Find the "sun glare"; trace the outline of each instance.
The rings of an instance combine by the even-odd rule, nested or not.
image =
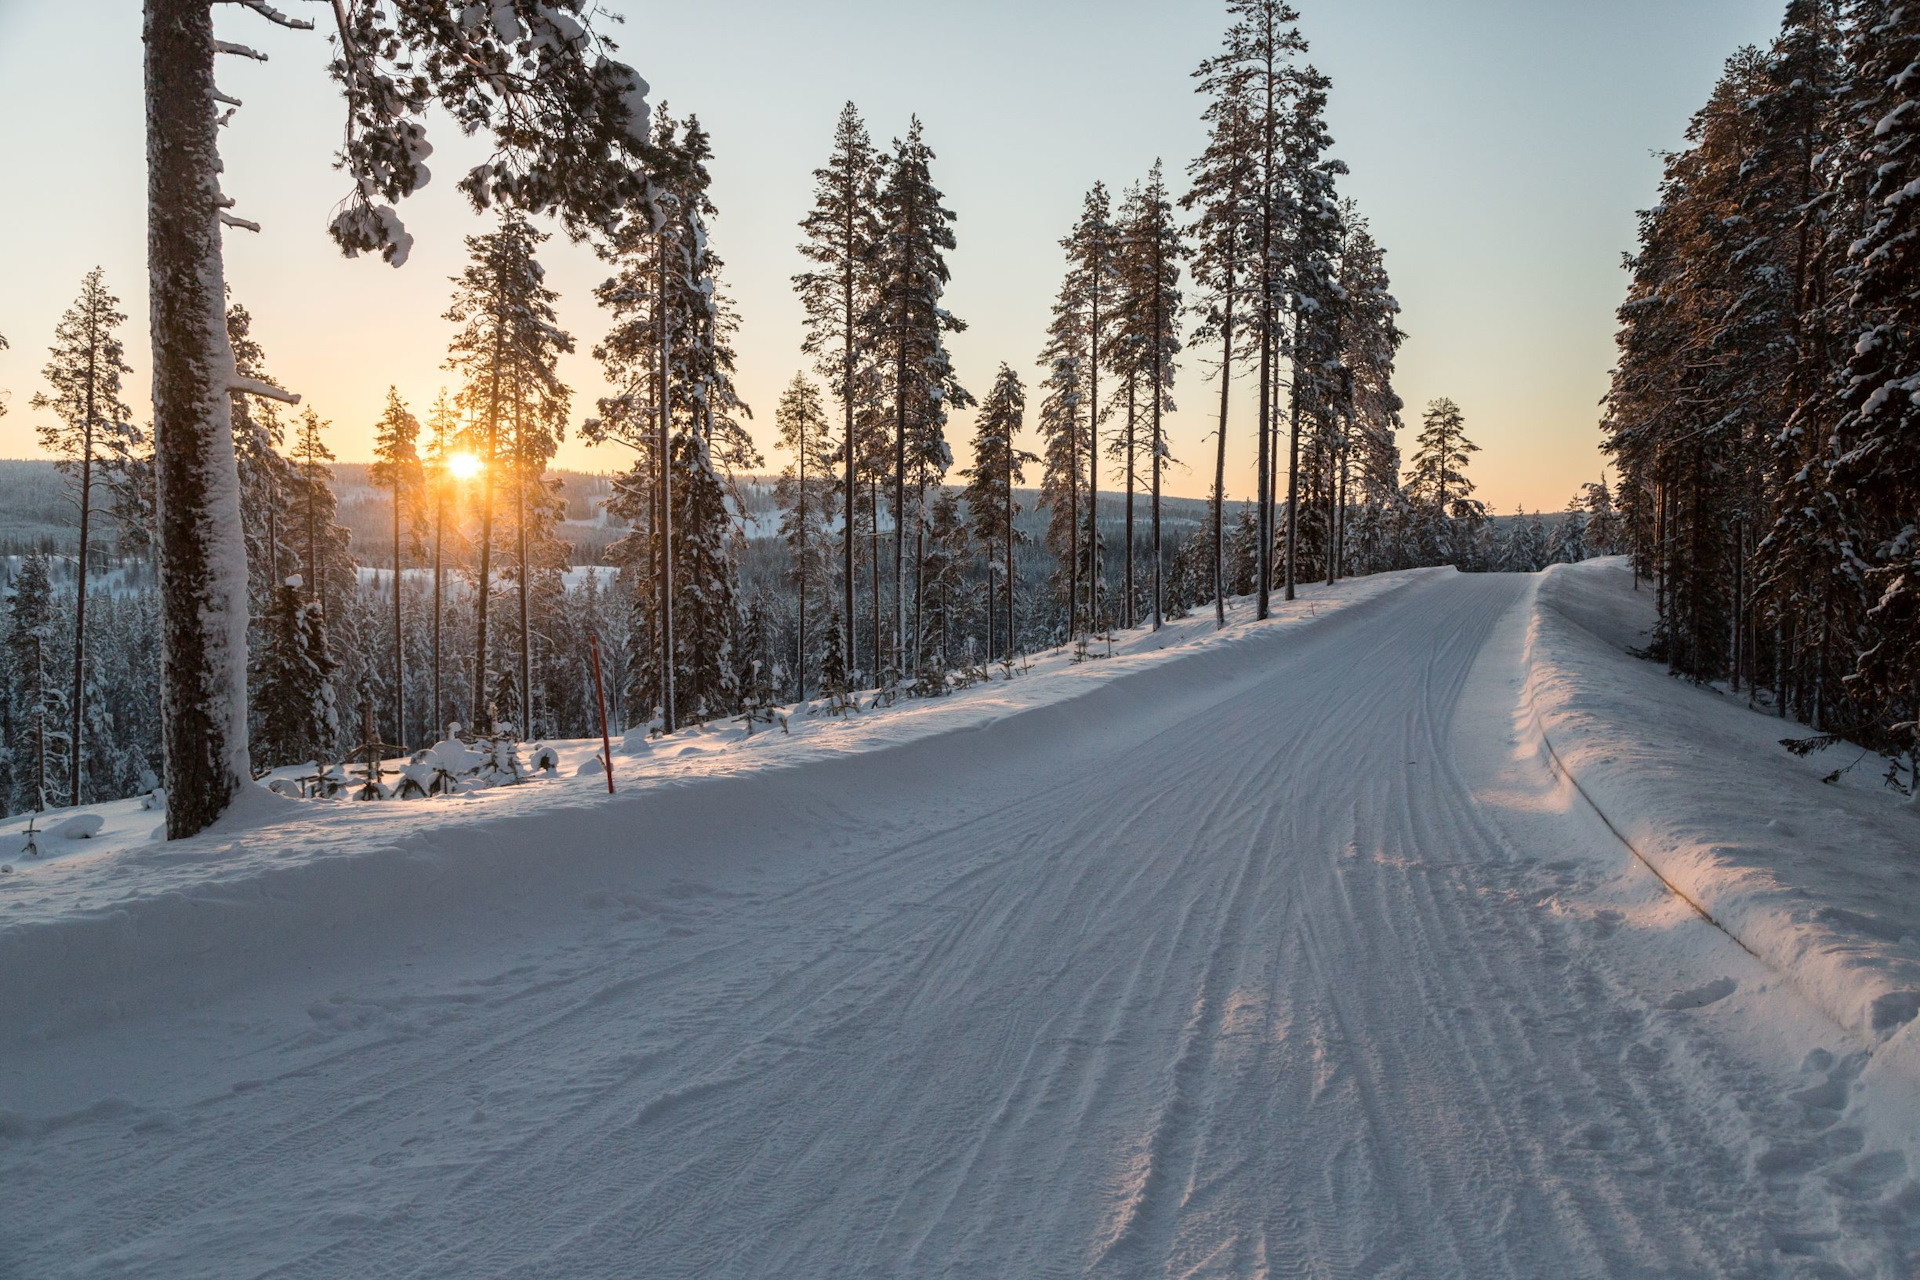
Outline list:
[[[451,455],[447,461],[447,469],[452,476],[459,480],[468,480],[478,475],[482,468],[482,463],[476,455],[462,452]]]

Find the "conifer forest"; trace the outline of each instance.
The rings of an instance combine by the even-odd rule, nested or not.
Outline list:
[[[0,673],[0,1277],[1023,1278],[1915,1277],[1920,1267],[1920,9],[1905,0],[1451,0],[1048,0],[1042,4],[744,0],[0,0]]]

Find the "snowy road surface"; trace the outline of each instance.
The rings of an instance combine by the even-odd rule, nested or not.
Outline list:
[[[196,1008],[137,1011],[101,1029],[7,1049],[0,1087],[0,1275],[581,1277],[1909,1275],[1917,1195],[1900,1142],[1863,1095],[1861,1049],[1739,948],[1672,899],[1514,742],[1528,578],[1438,575],[1285,635],[1179,659],[1065,704],[869,756],[670,790],[631,811],[632,869],[586,886],[567,876],[564,828],[528,846],[521,890],[395,930],[349,931],[280,970],[237,976]]]

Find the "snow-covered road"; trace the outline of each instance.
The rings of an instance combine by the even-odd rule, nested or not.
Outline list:
[[[528,846],[525,892],[408,929],[345,935],[290,969],[234,982],[195,1011],[161,1010],[5,1054],[0,1090],[24,1115],[0,1141],[0,1275],[581,1277],[1498,1276],[1900,1274],[1916,1207],[1894,1197],[1906,1160],[1848,1111],[1859,1046],[1663,890],[1516,743],[1513,715],[1529,578],[1438,575],[1284,635],[1178,659],[1060,705],[862,757],[675,789],[633,810],[634,867],[588,889],[542,873],[552,848]]]

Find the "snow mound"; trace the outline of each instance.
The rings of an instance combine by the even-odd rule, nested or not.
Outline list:
[[[1795,758],[1779,742],[1811,731],[1747,705],[1746,696],[1685,684],[1629,650],[1644,645],[1653,622],[1652,583],[1635,592],[1628,562],[1618,557],[1549,568],[1538,583],[1528,637],[1525,695],[1553,756],[1613,829],[1664,881],[1859,1040],[1920,1075],[1920,900],[1913,857],[1920,846],[1920,813],[1864,767],[1831,784],[1822,780],[1860,749],[1835,746],[1836,759]],[[1698,1007],[1731,994],[1729,988],[1677,993],[1670,1008]]]

